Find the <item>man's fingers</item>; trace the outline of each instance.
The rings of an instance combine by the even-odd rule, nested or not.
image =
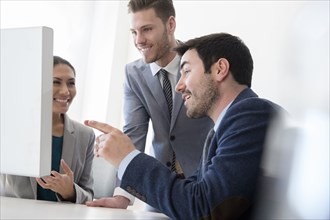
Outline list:
[[[98,199],[93,201],[88,201],[85,203],[87,206],[96,207],[105,207],[106,201],[106,199],[104,198],[100,198],[102,199]]]
[[[84,124],[88,126],[96,129],[104,133],[109,133],[115,130],[115,128],[105,123],[100,122],[92,120],[86,120],[85,119]]]

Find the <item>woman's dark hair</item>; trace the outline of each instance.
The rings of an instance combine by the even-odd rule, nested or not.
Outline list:
[[[76,74],[75,70],[74,68],[69,61],[66,60],[58,56],[54,56],[53,63],[53,67],[54,67],[59,64],[63,64],[68,65],[73,71],[75,76]]]

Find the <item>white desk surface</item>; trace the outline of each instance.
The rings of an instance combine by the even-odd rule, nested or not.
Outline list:
[[[54,202],[36,200],[24,199],[5,197],[0,197],[0,203],[1,207],[0,212],[0,219],[146,219],[144,220],[151,219],[156,220],[165,219],[169,219],[166,215],[159,213],[140,211],[131,210],[123,209],[116,209],[97,207],[89,207],[85,205],[68,203]]]

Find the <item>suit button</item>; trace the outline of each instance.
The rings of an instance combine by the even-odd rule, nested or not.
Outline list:
[[[169,167],[171,167],[171,162],[167,162],[166,165]]]
[[[173,135],[171,135],[170,138],[171,141],[174,141],[175,140],[175,136]]]

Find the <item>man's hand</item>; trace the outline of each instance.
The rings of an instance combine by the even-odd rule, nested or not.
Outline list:
[[[129,205],[130,201],[129,199],[123,196],[119,196],[118,194],[118,196],[106,198],[102,198],[97,200],[91,201],[87,201],[86,204],[87,206],[96,207],[101,207],[114,208],[127,209],[128,205]]]
[[[87,120],[83,123],[86,125],[96,129],[104,133],[96,138],[96,142],[94,152],[97,157],[101,156],[113,165],[118,168],[122,160],[131,152],[135,150],[135,148],[131,141],[129,137],[119,130],[107,124],[95,121]]]

